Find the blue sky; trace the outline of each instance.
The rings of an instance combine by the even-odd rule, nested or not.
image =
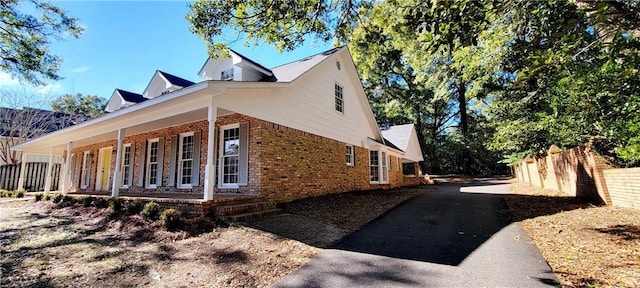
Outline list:
[[[112,1],[104,2],[82,1],[53,1],[55,5],[65,10],[70,15],[77,18],[86,30],[78,39],[71,38],[54,43],[50,48],[53,54],[61,56],[64,60],[59,73],[64,80],[49,83],[43,87],[20,87],[16,80],[10,79],[7,74],[0,71],[0,89],[17,88],[45,102],[67,93],[77,93],[97,95],[108,99],[116,87],[141,94],[157,68],[158,69],[195,82],[201,81],[196,74],[207,57],[204,43],[195,35],[191,34],[185,16],[189,12],[186,1],[157,2],[141,1]],[[310,42],[292,52],[279,53],[270,45],[250,46],[245,48],[243,39],[230,44],[231,48],[267,67],[271,67],[298,59],[329,49],[332,43]],[[229,33],[227,41],[237,40],[235,36]],[[7,101],[0,100],[0,105],[7,106]]]

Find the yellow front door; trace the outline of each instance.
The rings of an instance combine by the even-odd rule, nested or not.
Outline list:
[[[99,169],[100,177],[100,184],[98,189],[102,191],[108,191],[109,187],[109,183],[111,156],[112,148],[100,149],[100,164]]]

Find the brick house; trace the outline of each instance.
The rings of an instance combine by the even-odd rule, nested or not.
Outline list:
[[[208,58],[198,74],[203,81],[195,83],[161,71],[156,71],[142,95],[116,88],[105,110],[109,113],[95,119],[39,137],[15,147],[25,153],[63,155],[65,163],[60,180],[62,193],[108,193],[115,197],[122,195],[170,195],[174,198],[197,199],[208,201],[221,197],[258,195],[266,201],[277,203],[312,196],[356,190],[397,187],[415,183],[415,176],[419,175],[418,165],[410,164],[423,160],[413,125],[401,126],[402,133],[387,133],[387,140],[377,125],[350,54],[345,46],[269,69],[233,51],[226,57]],[[415,167],[409,172],[402,167]]]

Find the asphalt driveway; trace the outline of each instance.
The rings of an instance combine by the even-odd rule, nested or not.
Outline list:
[[[518,223],[511,223],[503,200],[500,195],[511,192],[511,186],[503,180],[484,179],[468,184],[451,184],[439,185],[437,190],[428,192],[399,206],[345,238],[333,248],[325,250],[315,259],[278,283],[276,287],[488,287],[529,287],[558,286],[557,280],[529,236]]]

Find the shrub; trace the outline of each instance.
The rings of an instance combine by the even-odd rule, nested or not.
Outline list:
[[[177,229],[181,224],[181,214],[178,210],[174,209],[167,209],[162,212],[160,216],[160,219],[166,229],[171,231]]]
[[[62,201],[63,197],[63,195],[61,194],[56,194],[52,196],[52,201],[55,203],[60,203]]]
[[[95,207],[100,208],[104,208],[109,207],[109,201],[108,201],[104,198],[100,197],[95,199],[94,202]]]
[[[142,215],[147,218],[153,220],[157,220],[161,210],[160,205],[155,202],[148,202],[144,207],[141,212]]]
[[[25,194],[25,192],[23,191],[15,191],[14,193],[14,197],[19,198],[23,198]]]
[[[77,201],[84,207],[90,207],[93,203],[94,205],[95,198],[91,196],[84,196],[86,197],[82,197]]]
[[[73,204],[77,203],[77,200],[74,198],[70,196],[66,195],[64,196],[63,197],[62,202],[64,202],[72,205]]]
[[[109,207],[113,210],[114,213],[118,214],[122,212],[123,208],[123,204],[121,200],[112,198],[108,202]]]
[[[46,193],[44,194],[43,195],[42,200],[47,201],[51,200],[52,199],[52,195]]]
[[[0,197],[8,197],[8,193],[9,191],[1,189],[0,190]]]
[[[125,209],[127,214],[130,215],[134,215],[139,213],[142,211],[143,207],[142,203],[136,200],[132,201],[127,201],[125,205]]]
[[[35,202],[41,201],[43,197],[43,194],[42,193],[38,193],[34,195],[35,199]]]

